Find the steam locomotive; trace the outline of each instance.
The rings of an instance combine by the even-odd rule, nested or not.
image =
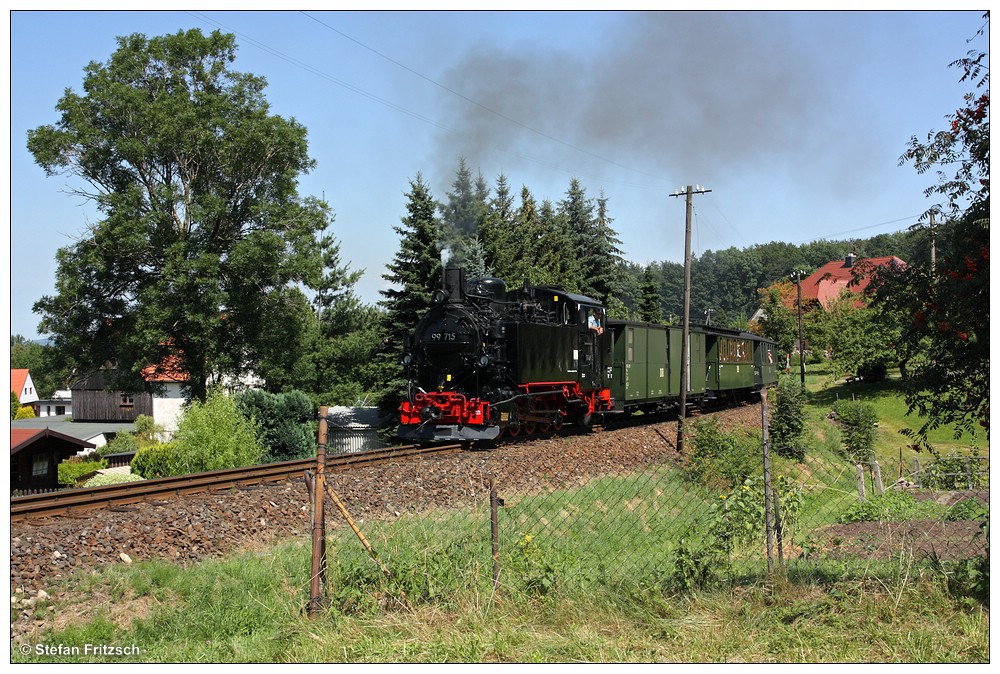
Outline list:
[[[433,304],[405,341],[402,362],[409,383],[407,397],[400,405],[399,438],[412,441],[485,441],[558,430],[566,423],[588,426],[599,418],[677,409],[680,395],[681,327],[642,322],[607,320],[605,309],[597,300],[550,286],[527,286],[509,291],[502,280],[490,277],[466,280],[464,269],[447,269],[444,275],[444,287],[434,293]],[[746,399],[777,381],[776,344],[749,333],[699,325],[690,327],[685,399],[691,404],[702,405],[719,398]]]

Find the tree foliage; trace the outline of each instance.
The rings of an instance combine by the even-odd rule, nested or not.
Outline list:
[[[836,419],[842,430],[842,438],[847,457],[854,462],[867,462],[874,458],[874,452],[876,432],[876,425],[878,421],[877,412],[872,404],[865,402],[845,399],[837,401],[834,405],[834,411]]]
[[[798,324],[797,291],[795,284],[785,279],[781,279],[764,288],[759,290],[761,307],[763,314],[759,321],[758,329],[760,334],[776,343],[779,353],[790,354],[795,348],[798,341]]]
[[[11,335],[10,367],[28,369],[37,392],[41,400],[51,398],[57,390],[69,388],[71,375],[71,369],[67,367],[58,350],[49,346],[30,341],[21,335]]]
[[[944,200],[928,209],[927,224],[918,228],[927,232],[931,213],[946,217],[945,225],[936,231],[943,249],[934,266],[926,265],[876,272],[870,288],[874,306],[885,316],[900,316],[901,333],[895,345],[908,368],[904,383],[909,412],[918,414],[922,421],[918,429],[908,431],[926,445],[928,432],[940,426],[953,424],[957,435],[963,431],[974,433],[979,425],[989,433],[989,278],[990,274],[989,203],[989,89],[988,54],[971,50],[966,57],[951,64],[963,70],[961,81],[971,82],[977,90],[966,95],[963,106],[950,116],[948,130],[930,132],[924,141],[914,136],[899,163],[912,163],[919,174],[935,171],[938,181],[925,190],[926,196]]]
[[[103,217],[71,245],[57,252],[56,294],[39,299],[34,308],[43,316],[39,329],[52,335],[55,346],[87,369],[113,362],[125,373],[163,362],[168,355],[191,376],[191,395],[202,400],[214,376],[244,374],[250,367],[271,359],[276,368],[290,366],[304,339],[308,304],[300,288],[317,288],[324,272],[324,254],[333,241],[321,235],[333,217],[326,203],[297,195],[297,178],[315,165],[307,154],[306,131],[297,121],[270,114],[263,78],[230,70],[236,51],[234,37],[217,31],[206,36],[196,29],[151,39],[139,34],[118,38],[118,48],[107,62],[86,65],[82,96],[68,88],[56,106],[60,121],[28,131],[28,148],[48,175],[68,174],[76,179],[76,194],[95,203]]]
[[[640,299],[639,297],[638,311],[640,320],[656,323],[663,323],[663,318],[662,305],[658,289],[658,277],[651,265],[646,267],[643,272]]]
[[[836,372],[856,375],[869,382],[885,378],[889,367],[900,364],[899,354],[896,348],[900,332],[896,317],[877,312],[868,307],[864,297],[845,289],[838,298],[831,300],[825,310],[817,309],[809,313],[809,342],[812,348],[825,349],[830,353]]]

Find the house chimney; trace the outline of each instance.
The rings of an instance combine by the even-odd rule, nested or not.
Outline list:
[[[856,255],[852,252],[846,256],[845,261],[845,267],[849,268],[853,267],[856,257]]]

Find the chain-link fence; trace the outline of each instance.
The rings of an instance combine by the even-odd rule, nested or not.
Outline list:
[[[398,497],[401,506],[381,505],[392,517],[362,517],[361,528],[383,568],[374,564],[349,530],[333,540],[330,565],[338,604],[406,597],[406,601],[454,597],[468,591],[486,594],[511,592],[606,591],[622,595],[675,591],[760,578],[773,570],[813,577],[898,570],[900,560],[964,560],[988,554],[988,539],[981,528],[990,511],[988,457],[956,457],[888,466],[851,463],[837,447],[820,447],[792,456],[766,450],[761,428],[727,430],[708,417],[686,425],[693,439],[683,457],[675,452],[670,423],[646,429],[641,435],[592,434],[587,439],[555,439],[466,455],[453,463],[427,464],[402,477],[385,469],[375,480],[401,482],[411,495]],[[450,489],[462,496],[408,509],[408,499]],[[344,498],[349,510],[366,513],[364,498]]]

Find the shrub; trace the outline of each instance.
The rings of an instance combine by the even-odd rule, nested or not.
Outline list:
[[[163,443],[148,446],[138,449],[130,464],[132,473],[142,478],[151,479],[179,474],[172,472],[174,455],[173,443]]]
[[[11,391],[10,398],[11,411],[10,412],[10,419],[14,420],[20,408],[20,402],[17,394]]]
[[[834,405],[834,412],[842,430],[843,442],[848,458],[855,462],[867,462],[874,458],[875,432],[877,421],[877,414],[873,405],[859,401],[851,400],[839,400]]]
[[[266,461],[280,461],[314,456],[316,448],[316,434],[311,421],[315,418],[315,409],[309,396],[299,390],[276,394],[256,389],[243,392],[235,396],[238,409],[249,420],[254,420],[260,425],[262,441],[266,449]]]
[[[868,521],[875,522],[903,521],[911,519],[932,518],[937,518],[943,508],[934,502],[921,502],[908,492],[895,489],[890,489],[881,494],[859,501],[850,507],[839,519],[840,523],[848,523]]]
[[[974,498],[965,498],[951,506],[943,519],[946,521],[984,520],[988,518],[989,510],[989,506]]]
[[[17,411],[14,417],[14,420],[29,419],[36,418],[33,409],[29,406],[21,406]]]
[[[967,457],[954,453],[950,456],[942,457],[936,454],[937,458],[928,466],[921,476],[921,485],[928,488],[947,490],[976,489],[988,486],[989,477],[988,470],[984,470],[977,457]]]
[[[801,384],[793,377],[786,375],[779,378],[768,427],[770,444],[778,454],[800,460],[804,459],[804,450],[801,446],[804,427],[803,411],[805,398]]]
[[[97,449],[101,456],[105,456],[112,454],[135,452],[139,449],[139,446],[135,434],[128,432],[118,432],[112,439],[103,446]]]
[[[709,530],[721,549],[730,553],[735,545],[742,545],[764,540],[766,529],[764,480],[762,476],[744,480],[744,483],[727,494],[721,494],[719,501],[710,506],[711,518]],[[797,522],[803,503],[802,486],[783,476],[772,481],[772,488],[776,491],[782,527],[786,527]]]
[[[117,433],[111,441],[98,450],[102,456],[120,453],[137,452],[140,448],[161,444],[161,437],[164,433],[163,427],[155,423],[152,417],[145,415],[138,415],[135,422],[136,433],[124,432]]]
[[[85,457],[72,457],[60,463],[57,468],[58,479],[58,483],[63,486],[74,486],[83,477],[102,469],[107,468],[107,462],[103,460],[95,460],[89,456]]]
[[[740,484],[758,470],[762,464],[762,440],[759,433],[725,433],[719,427],[717,419],[697,420],[693,425],[695,431],[691,440],[692,450],[686,466],[688,477],[708,487],[725,488]]]
[[[172,474],[184,474],[256,465],[263,459],[265,449],[262,442],[259,424],[240,413],[235,400],[220,389],[214,388],[209,392],[205,402],[193,401],[180,420],[173,442],[174,451],[170,466]]]
[[[139,414],[135,420],[136,432],[135,436],[139,446],[143,446],[153,444],[160,442],[160,437],[164,432],[164,428],[160,425],[155,423],[154,419],[147,415]]]

